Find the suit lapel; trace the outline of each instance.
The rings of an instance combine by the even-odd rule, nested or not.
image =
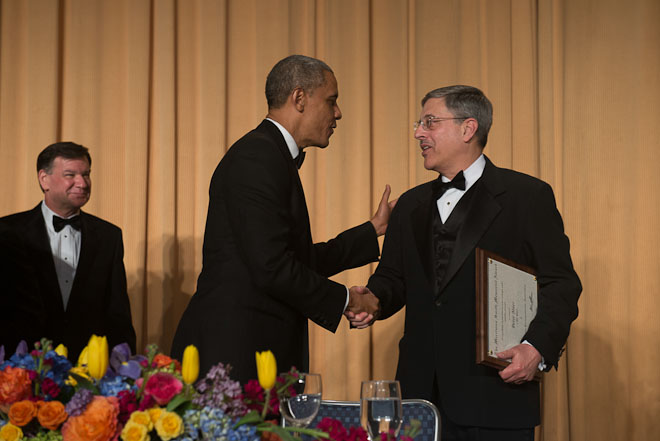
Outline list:
[[[430,285],[435,288],[436,283],[434,283],[435,275],[433,268],[432,237],[432,210],[436,208],[435,202],[432,197],[431,186],[431,182],[425,184],[419,195],[418,204],[411,212],[410,219],[417,249],[424,272]]]
[[[41,209],[41,204],[38,204],[30,213],[26,228],[26,239],[30,250],[32,250],[31,257],[34,261],[33,267],[37,269],[37,275],[44,287],[41,292],[47,292],[47,298],[44,299],[48,305],[55,305],[59,306],[59,310],[63,312],[64,308],[54,263],[49,239]]]
[[[291,153],[281,132],[272,122],[265,120],[258,126],[257,130],[262,131],[272,138],[276,143],[280,152],[284,158],[294,183],[295,191],[292,195],[292,202],[291,206],[292,214],[297,219],[302,217],[303,225],[309,226],[310,222],[302,183],[300,179],[299,172],[292,158]],[[309,236],[311,241],[311,231],[309,231]]]
[[[439,292],[443,291],[449,282],[464,264],[467,258],[476,247],[479,241],[500,211],[501,208],[495,197],[505,191],[497,173],[497,169],[486,156],[486,165],[482,176],[476,184],[475,193],[472,200],[465,220],[458,233],[455,245],[444,277],[440,285]]]

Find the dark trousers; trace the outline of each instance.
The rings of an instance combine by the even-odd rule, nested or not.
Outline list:
[[[516,429],[499,429],[478,427],[464,426],[456,424],[448,418],[441,405],[437,384],[434,384],[434,388],[431,401],[435,404],[440,413],[441,421],[441,441],[534,441],[534,428]]]

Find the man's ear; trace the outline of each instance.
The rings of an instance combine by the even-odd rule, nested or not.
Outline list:
[[[463,122],[462,127],[462,137],[464,142],[467,143],[474,137],[478,128],[478,123],[476,119],[472,118],[468,118]]]
[[[303,89],[298,87],[293,90],[291,96],[296,110],[302,113],[304,110],[307,95]]]
[[[50,175],[43,169],[42,169],[38,171],[38,181],[41,188],[44,192],[48,190],[49,188],[49,179],[48,179]]]

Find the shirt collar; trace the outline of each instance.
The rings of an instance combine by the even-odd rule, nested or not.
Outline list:
[[[295,141],[293,137],[281,124],[274,120],[270,118],[265,118],[274,124],[279,130],[283,136],[289,150],[291,154],[294,159],[300,154],[300,150]]]
[[[468,168],[463,171],[464,176],[466,185],[465,190],[466,191],[481,177],[485,168],[486,163],[485,158],[482,153]],[[441,178],[443,182],[448,182],[451,180],[446,177],[442,176]]]
[[[42,213],[47,229],[50,233],[54,234],[56,233],[54,229],[53,222],[53,216],[57,216],[57,214],[49,208],[44,199],[41,204],[41,209]],[[76,217],[81,214],[79,212],[69,217],[70,218]]]

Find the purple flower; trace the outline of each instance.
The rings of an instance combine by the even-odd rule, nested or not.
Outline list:
[[[67,413],[71,416],[77,416],[83,413],[87,406],[94,396],[93,392],[87,389],[79,389],[72,397],[70,401],[66,405],[65,409]]]
[[[110,365],[113,371],[119,375],[135,380],[141,376],[141,366],[140,362],[146,357],[140,355],[132,356],[130,348],[127,343],[123,343],[114,347],[113,348],[110,357]]]
[[[219,363],[210,369],[205,378],[201,380],[195,385],[199,395],[193,399],[193,403],[201,407],[207,406],[212,408],[219,409],[232,417],[244,415],[247,411],[245,404],[241,398],[242,390],[239,382],[230,379],[229,374],[231,367]]]
[[[21,356],[25,355],[28,353],[28,349],[27,344],[25,341],[26,340],[21,340],[16,349],[15,354]]]

